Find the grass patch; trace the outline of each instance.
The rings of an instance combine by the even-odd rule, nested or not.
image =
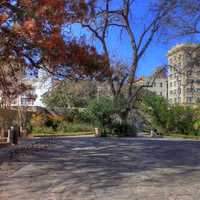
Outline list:
[[[65,123],[61,123],[58,127],[58,129],[57,127],[58,132],[70,133],[74,133],[76,132],[80,133],[81,132],[92,132],[94,131],[94,127],[90,124],[82,123],[69,123],[63,122]]]
[[[43,136],[49,135],[51,136],[58,135],[68,136],[75,135],[89,135],[94,134],[94,128],[93,126],[89,124],[79,123],[60,123],[54,127],[50,126],[36,126],[32,127],[30,132],[33,136],[37,135],[36,136],[40,135]]]
[[[67,132],[69,133],[63,132],[55,132],[51,133],[32,133],[32,136],[35,137],[52,137],[67,136],[78,136],[89,135],[87,136],[92,135],[96,134],[93,132]]]
[[[191,135],[177,134],[170,134],[165,137],[174,138],[188,139],[199,140],[200,140],[200,136]]]
[[[60,123],[56,128],[44,126],[36,126],[32,127],[31,135],[36,137],[40,137],[57,136],[73,136],[90,135],[94,135],[94,128],[93,126],[89,124],[79,123],[70,123],[62,122],[64,123]]]

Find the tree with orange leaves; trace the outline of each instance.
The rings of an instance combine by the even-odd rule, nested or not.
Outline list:
[[[42,68],[55,75],[71,78],[78,78],[93,75],[99,78],[102,76],[98,69],[103,69],[106,64],[104,56],[97,53],[96,49],[86,44],[82,41],[78,41],[72,38],[66,41],[62,34],[63,27],[65,24],[65,29],[70,25],[77,21],[81,21],[93,15],[93,9],[95,2],[95,0],[45,0],[1,0],[0,5],[0,59],[1,63],[0,82],[0,90],[8,96],[12,93],[7,91],[13,91],[13,83],[19,82],[20,80],[19,72],[23,73],[28,68]],[[16,81],[10,81],[12,76]],[[19,91],[15,90],[18,95]],[[103,70],[104,73],[107,70]],[[15,64],[13,68],[13,63]]]

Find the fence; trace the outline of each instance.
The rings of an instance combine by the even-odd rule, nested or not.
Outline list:
[[[16,127],[18,126],[13,127],[13,126],[11,127],[5,131],[6,130],[1,128],[0,143],[1,144],[16,144],[14,145],[18,144],[18,138],[21,137],[26,137],[27,135],[27,131],[21,127]]]
[[[17,144],[18,137],[26,137],[27,135],[25,130],[21,127],[18,126],[20,125],[17,125],[19,121],[18,117],[18,113],[16,110],[4,109],[0,108],[0,143],[2,147],[2,144]],[[25,112],[22,115],[26,117],[26,121],[28,119],[27,115],[31,113]]]

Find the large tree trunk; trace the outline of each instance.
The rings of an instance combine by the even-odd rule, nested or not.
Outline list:
[[[123,112],[122,112],[119,114],[121,121],[122,124],[128,124],[128,120],[129,112],[128,110]]]

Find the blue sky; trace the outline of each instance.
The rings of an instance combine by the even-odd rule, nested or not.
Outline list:
[[[156,67],[167,64],[167,51],[177,44],[191,41],[191,38],[181,38],[165,41],[164,37],[158,40],[158,37],[154,39],[154,40],[139,63],[139,68],[137,74],[139,76],[147,76],[153,73]],[[124,32],[120,40],[119,33],[119,29],[115,28],[111,28],[113,29],[109,32],[108,40],[109,50],[111,56],[122,60],[128,64],[130,64],[131,60],[131,51],[129,37]],[[155,0],[137,0],[136,3],[137,8],[133,17],[133,26],[135,27],[136,37],[139,35],[140,31],[143,27],[144,22],[148,24],[150,22],[151,16],[146,14],[147,9],[151,1],[157,1]],[[89,34],[79,26],[74,26],[73,31],[75,36],[78,37],[84,35],[89,39],[87,40],[91,42],[91,38]],[[101,45],[97,41],[93,41],[92,44],[101,52]],[[114,0],[113,6],[116,7],[120,4],[117,4],[122,0]],[[134,19],[138,18],[141,21],[135,20],[136,22],[134,24]]]

